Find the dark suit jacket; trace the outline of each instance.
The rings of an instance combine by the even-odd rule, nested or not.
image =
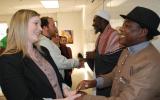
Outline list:
[[[4,55],[0,57],[0,84],[3,92],[7,99],[8,100],[44,100],[41,98],[56,98],[55,92],[53,89],[46,76],[38,67],[30,58],[26,56],[24,58],[21,52],[19,52],[19,53],[7,55]],[[56,73],[58,78],[59,84],[62,90],[62,78],[57,68],[48,51],[48,50],[43,47],[42,46],[42,51],[44,51],[44,53],[41,53],[44,58],[52,65]],[[54,75],[53,77],[55,77]]]
[[[72,53],[71,48],[66,46],[67,45],[60,44],[60,47],[59,47],[61,51],[61,54],[67,58],[68,59],[72,58]]]
[[[71,48],[66,46],[67,45],[60,44],[60,47],[59,47],[61,51],[61,54],[67,58],[67,59],[71,59],[72,57],[72,53]],[[72,69],[65,69],[64,72],[64,81],[67,85],[71,87],[72,85],[72,78],[71,77]]]

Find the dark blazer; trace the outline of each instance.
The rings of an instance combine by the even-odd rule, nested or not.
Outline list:
[[[8,100],[44,100],[41,98],[51,98],[55,99],[56,97],[55,91],[53,89],[46,76],[38,67],[33,61],[33,60],[26,56],[24,58],[21,52],[17,53],[8,55],[4,55],[0,57],[0,84],[3,92],[7,99]],[[52,65],[57,75],[58,80],[61,88],[62,90],[62,84],[63,80],[58,70],[56,65],[52,59],[48,51],[48,50],[43,47],[42,46],[42,51],[44,51],[44,53],[41,53],[44,58]]]
[[[72,53],[71,48],[66,46],[67,45],[60,44],[60,47],[59,47],[62,55],[66,57],[67,59],[71,59],[72,57]],[[65,84],[66,84],[71,87],[72,85],[72,78],[71,77],[72,69],[65,69],[64,72],[64,80]]]

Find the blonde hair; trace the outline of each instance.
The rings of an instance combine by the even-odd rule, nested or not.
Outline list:
[[[5,50],[2,54],[2,55],[5,54],[11,54],[15,53],[20,52],[22,51],[23,55],[27,55],[27,44],[28,38],[27,33],[28,35],[27,31],[28,33],[28,23],[30,18],[36,16],[40,16],[40,14],[35,11],[27,9],[24,9],[17,11],[12,17],[9,28],[9,31],[7,39],[7,46]]]

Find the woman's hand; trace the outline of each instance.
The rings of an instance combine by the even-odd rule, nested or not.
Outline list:
[[[61,99],[64,100],[76,100],[81,97],[81,94],[77,94],[69,96],[67,98]]]
[[[72,91],[71,88],[64,83],[62,84],[63,92],[65,97],[71,96],[76,94],[76,91]]]
[[[66,89],[63,90],[65,97],[68,97],[76,94],[78,92],[75,90],[73,91]]]
[[[74,94],[76,95],[72,95],[65,98],[57,99],[47,98],[43,98],[43,100],[76,100],[81,97],[81,94]]]

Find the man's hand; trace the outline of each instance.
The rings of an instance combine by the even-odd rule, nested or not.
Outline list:
[[[96,87],[96,80],[85,80],[81,81],[78,85],[76,89],[77,91],[86,89]]]
[[[78,68],[84,68],[84,65],[85,59],[81,59],[79,60],[79,64]]]
[[[83,91],[77,91],[77,94],[81,94],[83,97],[83,95],[87,95],[87,93]]]
[[[82,91],[78,91],[74,90],[75,91],[69,91],[67,90],[63,92],[66,92],[64,93],[66,97],[67,98],[61,99],[64,100],[81,100],[83,96],[84,95],[88,94]]]

